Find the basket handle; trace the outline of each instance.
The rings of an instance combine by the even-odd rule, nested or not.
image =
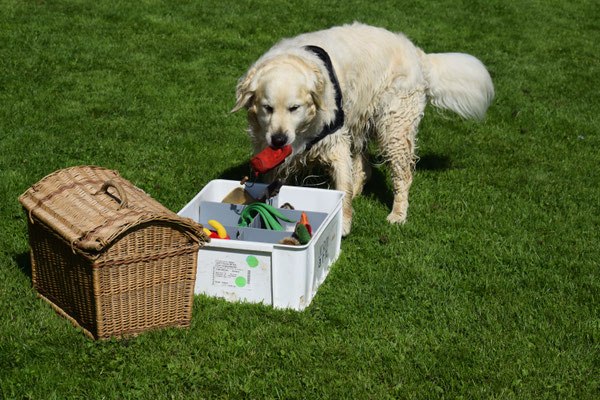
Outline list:
[[[108,193],[107,190],[110,186],[116,189],[120,198],[121,202],[118,210],[128,206],[128,202],[126,194],[122,186],[114,180],[110,179],[110,180],[105,181],[101,188],[93,195],[97,195],[103,193]]]

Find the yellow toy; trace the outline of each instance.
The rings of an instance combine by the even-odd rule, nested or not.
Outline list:
[[[217,221],[213,219],[208,221],[208,224],[212,226],[215,230],[216,231],[210,231],[209,235],[211,238],[230,239],[225,229],[222,224],[221,224]]]

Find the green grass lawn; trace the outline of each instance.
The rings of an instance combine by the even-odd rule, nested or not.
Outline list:
[[[0,398],[332,398],[449,398],[594,399],[600,397],[600,117],[599,7],[592,1],[355,1],[88,1],[0,0],[0,325]],[[303,312],[279,311],[263,305],[237,304],[197,295],[191,327],[150,332],[131,339],[92,342],[36,296],[31,284],[26,218],[16,197],[45,175],[72,165],[94,164],[114,169],[172,210],[177,212],[210,180],[224,177],[236,180],[252,155],[243,113],[233,114],[235,84],[251,63],[280,38],[356,20],[403,32],[427,52],[460,51],[475,55],[486,64],[494,80],[496,96],[485,123],[466,122],[428,107],[420,129],[417,172],[411,192],[408,224],[398,228],[385,221],[392,199],[388,169],[378,166],[363,195],[354,201],[355,215],[352,234],[342,241],[342,253],[309,308]]]

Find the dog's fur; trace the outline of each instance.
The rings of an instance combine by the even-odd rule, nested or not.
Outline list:
[[[453,111],[465,118],[483,119],[494,94],[491,78],[483,64],[473,56],[461,53],[426,54],[403,35],[392,33],[384,29],[356,23],[282,40],[256,61],[238,83],[236,93],[237,103],[232,113],[246,107],[250,136],[256,154],[268,146],[278,147],[292,145],[293,153],[272,175],[285,180],[317,163],[327,166],[336,188],[345,192],[343,207],[343,235],[350,233],[352,214],[352,198],[360,193],[371,170],[364,154],[369,140],[376,140],[390,167],[394,190],[393,209],[387,218],[390,223],[404,223],[407,217],[408,195],[415,163],[416,133],[428,99],[435,106]],[[336,108],[334,89],[324,63],[312,52],[305,49],[307,45],[320,46],[329,54],[341,88],[345,121],[341,129],[327,136],[308,151],[305,146],[333,119]]]

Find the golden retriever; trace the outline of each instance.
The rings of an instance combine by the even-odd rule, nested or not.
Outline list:
[[[324,165],[330,173],[335,188],[346,193],[343,203],[343,235],[349,235],[353,213],[352,199],[359,194],[370,174],[370,166],[364,154],[371,139],[376,141],[390,168],[394,191],[393,207],[386,220],[392,223],[404,223],[407,217],[408,195],[416,159],[415,151],[417,129],[428,99],[436,107],[452,110],[465,118],[483,119],[494,96],[492,80],[484,65],[476,57],[461,53],[426,54],[403,35],[380,28],[355,23],[281,40],[255,62],[237,84],[236,93],[237,102],[232,113],[246,107],[250,137],[256,154],[269,146],[277,149],[289,144],[294,152],[273,172],[271,178],[277,177],[285,181],[317,164]]]

